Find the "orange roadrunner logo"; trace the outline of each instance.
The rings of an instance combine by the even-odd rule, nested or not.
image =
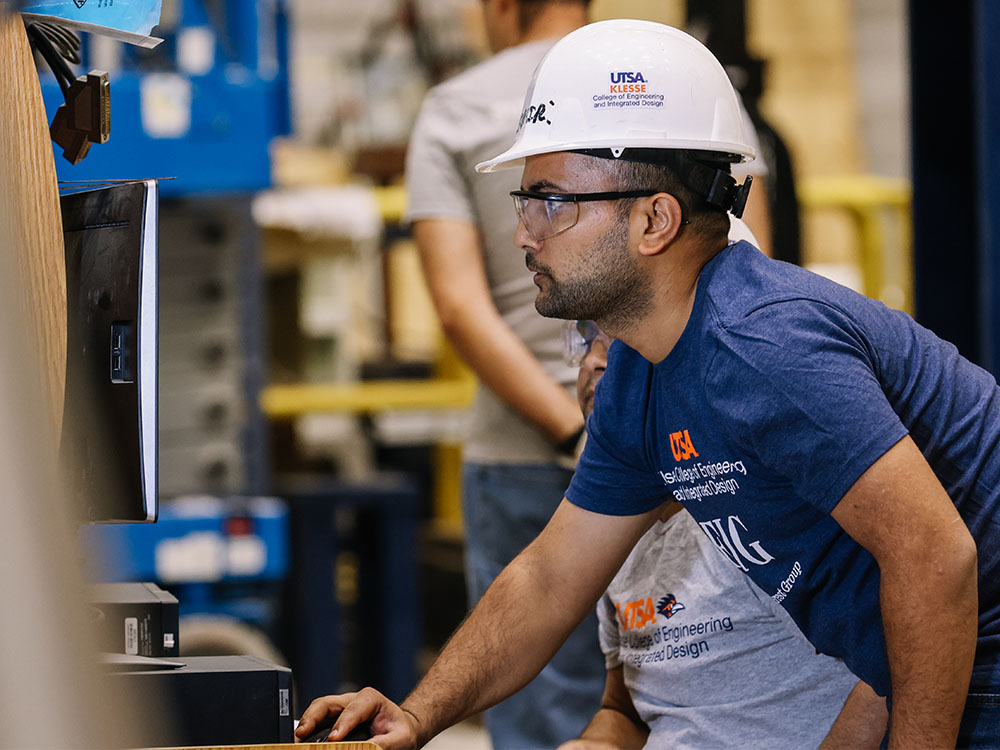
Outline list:
[[[623,630],[628,631],[641,628],[655,623],[657,613],[668,619],[678,612],[685,609],[684,605],[678,602],[674,594],[668,594],[659,600],[658,605],[654,607],[652,596],[625,603],[624,607],[619,601],[615,603],[618,619]]]
[[[678,612],[685,609],[684,605],[677,601],[676,597],[672,594],[667,594],[658,601],[657,612],[663,615],[668,619]]]

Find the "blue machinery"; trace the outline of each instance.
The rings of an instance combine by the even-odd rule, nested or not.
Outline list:
[[[313,698],[339,689],[345,662],[358,661],[357,676],[401,700],[415,682],[415,656],[420,643],[419,589],[416,562],[418,495],[404,480],[384,477],[369,485],[354,487],[332,482],[295,482],[282,490],[288,510],[267,504],[233,509],[232,502],[195,518],[164,509],[162,523],[149,527],[109,527],[86,530],[92,544],[117,548],[116,557],[102,573],[105,579],[158,579],[168,588],[181,587],[181,608],[188,612],[231,614],[264,625],[276,607],[282,611],[276,627],[295,674],[300,708]],[[75,167],[56,152],[58,179],[72,181],[145,177],[176,178],[159,183],[163,199],[210,195],[229,196],[242,200],[271,184],[268,143],[289,130],[288,36],[284,0],[165,0],[162,22],[152,33],[165,41],[151,51],[120,44],[120,66],[110,71],[111,128],[109,141],[96,147]],[[345,633],[347,614],[338,600],[336,574],[338,554],[353,544],[361,575],[353,637]],[[223,566],[210,572],[169,568],[166,577],[157,553],[183,561],[186,551],[257,556],[255,566],[235,570]],[[214,584],[276,586],[284,576],[287,584],[278,604],[251,597],[219,602],[210,590]],[[42,70],[42,92],[50,118],[64,99],[55,78]],[[98,42],[84,34],[80,76],[95,66]],[[358,518],[355,534],[339,533],[335,516],[346,511]],[[345,653],[348,642],[356,653]]]
[[[420,645],[420,595],[416,545],[419,516],[419,495],[407,477],[386,472],[361,485],[303,476],[286,478],[279,489],[283,502],[270,498],[191,498],[164,506],[156,525],[119,525],[83,527],[81,536],[96,574],[104,580],[154,580],[179,597],[182,616],[197,613],[236,617],[272,633],[292,665],[300,711],[314,698],[342,689],[345,675],[376,686],[396,701],[403,699],[415,683],[416,655]],[[345,553],[356,560],[357,582],[345,586],[342,560]],[[356,596],[345,596],[344,588],[357,588]]]
[[[176,7],[168,0],[164,2],[163,22],[153,32],[165,41],[151,51],[121,44],[121,68],[111,71],[111,140],[94,149],[75,167],[56,154],[57,171],[60,181],[131,177],[177,177],[160,185],[163,197],[201,193],[242,193],[267,188],[271,182],[267,145],[273,137],[289,131],[288,36],[284,0],[176,0]],[[62,94],[52,75],[42,75],[42,92],[50,116],[62,102]],[[95,41],[84,33],[81,75],[93,66]]]

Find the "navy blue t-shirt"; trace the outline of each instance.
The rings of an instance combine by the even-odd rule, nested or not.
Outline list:
[[[905,315],[797,267],[768,259],[749,244],[738,242],[710,261],[701,273],[690,320],[672,352],[655,366],[619,341],[613,344],[588,425],[589,439],[566,497],[579,507],[606,514],[629,515],[645,512],[672,498],[681,501],[716,546],[787,610],[819,651],[841,658],[880,694],[888,694],[890,682],[879,604],[879,570],[873,557],[844,532],[829,513],[860,476],[891,447],[909,433],[955,503],[977,543],[979,556],[980,627],[973,686],[1000,686],[1000,527],[995,519],[1000,491],[1000,389],[992,375],[962,358],[955,349]],[[927,601],[928,611],[949,606],[947,601]],[[948,649],[952,634],[940,633],[940,648]]]

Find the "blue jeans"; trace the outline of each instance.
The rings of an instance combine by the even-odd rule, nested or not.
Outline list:
[[[959,730],[956,748],[981,750],[1000,748],[1000,694],[979,692],[973,687],[968,695]],[[880,748],[888,748],[888,731],[881,741]],[[891,701],[889,707],[891,713]]]
[[[573,473],[567,470],[548,465],[486,465],[469,463],[464,467],[463,486],[466,574],[470,603],[476,602],[503,568],[538,535],[562,499]],[[486,725],[494,747],[500,750],[551,748],[578,736],[599,707],[605,681],[604,659],[599,645],[597,615],[592,611],[537,677],[517,694],[486,712]],[[525,612],[524,617],[546,616],[543,612]]]
[[[974,687],[968,696],[960,727],[957,748],[1000,748],[1000,694],[976,692]]]

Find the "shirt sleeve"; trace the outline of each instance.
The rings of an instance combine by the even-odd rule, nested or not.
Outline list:
[[[475,215],[468,181],[473,175],[463,173],[458,156],[450,144],[455,140],[453,131],[456,121],[449,113],[450,107],[448,97],[432,89],[425,100],[415,124],[407,150],[406,165],[407,210],[405,219],[410,222],[421,219],[447,218],[474,221]]]
[[[802,299],[772,303],[761,307],[722,332],[719,349],[708,368],[706,388],[710,404],[736,444],[758,459],[767,470],[787,479],[798,495],[825,512],[830,512],[860,476],[907,432],[880,385],[878,359],[863,330],[844,312],[828,304]]]
[[[644,437],[648,394],[651,380],[649,366],[620,342],[614,341],[608,355],[609,366],[596,389],[594,410],[587,421],[588,439],[565,497],[575,505],[593,512],[618,516],[637,515],[656,508],[671,497],[648,455]]]
[[[598,602],[597,611],[599,626],[599,641],[601,649],[605,657],[606,669],[611,670],[622,665],[620,654],[620,638],[615,608],[606,592]]]

